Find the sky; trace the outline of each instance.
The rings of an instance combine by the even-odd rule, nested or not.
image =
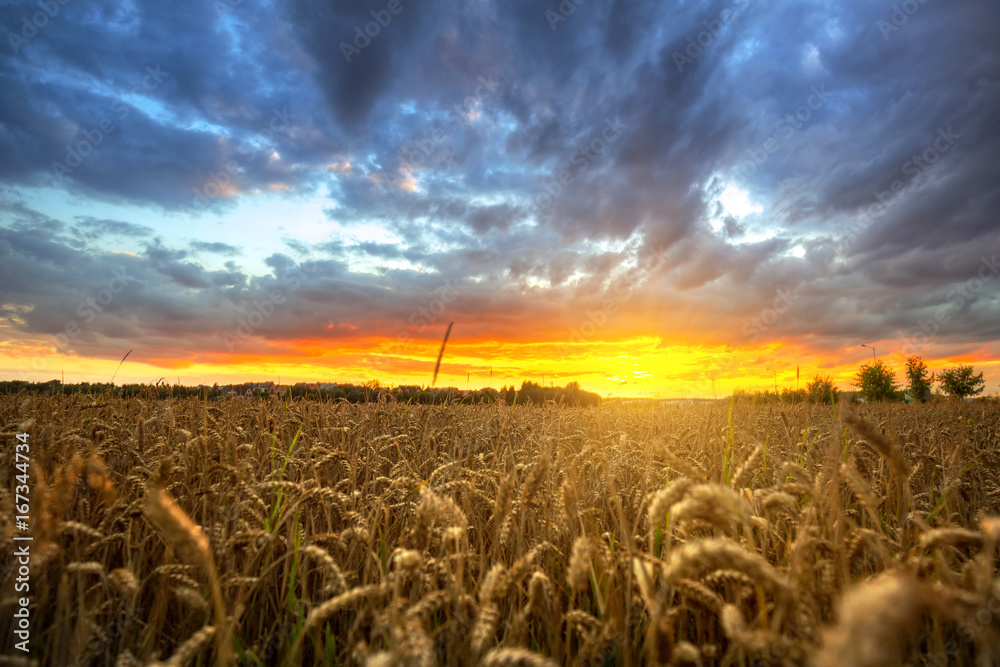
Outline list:
[[[601,395],[664,397],[723,395],[735,390],[801,386],[821,374],[847,390],[859,365],[876,356],[893,366],[901,383],[905,357],[919,354],[933,371],[966,363],[985,373],[987,395],[1000,392],[1000,0],[819,1],[469,0],[175,0],[45,0],[0,3],[0,329],[0,378],[107,382],[129,349],[115,382],[370,381],[429,386],[444,331],[453,323],[437,384],[462,388],[576,381]]]

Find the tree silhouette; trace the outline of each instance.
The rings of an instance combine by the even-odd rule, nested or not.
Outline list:
[[[863,364],[855,377],[854,385],[858,387],[868,401],[879,401],[891,399],[897,388],[894,372],[880,360]]]
[[[970,364],[942,371],[939,380],[942,390],[950,396],[964,398],[981,394],[984,388],[983,372],[978,375],[973,375],[973,368]]]
[[[926,365],[919,356],[912,356],[907,359],[906,375],[909,383],[908,387],[913,400],[919,402],[924,402],[930,395],[931,386],[935,379],[933,375],[928,376],[928,370]]]

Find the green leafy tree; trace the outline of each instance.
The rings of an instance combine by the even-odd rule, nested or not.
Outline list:
[[[810,401],[816,403],[825,403],[836,402],[840,391],[835,387],[832,378],[816,375],[812,382],[807,383],[806,391]]]
[[[897,388],[894,372],[880,360],[862,365],[855,378],[854,385],[858,387],[866,399],[870,401],[879,401],[891,399],[894,395]]]
[[[942,390],[950,396],[964,398],[981,394],[985,385],[982,372],[977,375],[973,375],[973,368],[970,364],[942,371],[939,380]]]
[[[928,370],[926,365],[919,356],[912,356],[907,359],[906,374],[910,393],[914,401],[923,402],[929,397],[932,384],[935,380],[934,375],[928,375]]]

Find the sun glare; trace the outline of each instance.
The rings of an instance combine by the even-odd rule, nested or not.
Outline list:
[[[749,192],[730,184],[723,191],[718,198],[725,210],[738,219],[742,219],[750,215],[763,212],[763,208],[761,205],[752,203],[749,196]]]

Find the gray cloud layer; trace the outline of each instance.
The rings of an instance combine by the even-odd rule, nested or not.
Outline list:
[[[589,0],[558,21],[559,3],[473,1],[399,2],[400,11],[348,60],[343,52],[389,3],[296,1],[228,5],[220,2],[69,2],[28,40],[7,44],[0,65],[0,181],[8,188],[54,186],[94,201],[110,201],[199,217],[187,208],[213,175],[228,172],[238,193],[279,185],[305,197],[329,190],[330,241],[316,246],[291,237],[269,259],[271,276],[247,275],[237,240],[168,248],[152,229],[122,220],[95,219],[83,205],[77,220],[54,221],[9,197],[0,214],[8,253],[0,270],[0,294],[14,330],[35,334],[60,332],[83,299],[101,289],[119,263],[135,280],[70,346],[97,356],[133,340],[201,351],[253,303],[300,267],[311,276],[260,332],[274,340],[308,337],[366,336],[393,335],[427,294],[449,278],[469,281],[454,310],[476,336],[559,341],[565,329],[549,324],[554,316],[577,319],[609,294],[609,276],[664,249],[667,257],[606,336],[643,324],[654,334],[729,343],[741,341],[740,327],[786,285],[800,295],[794,309],[767,332],[767,337],[792,337],[822,349],[909,334],[921,319],[947,308],[954,285],[974,278],[984,255],[1000,254],[1000,121],[1000,20],[987,3],[923,3],[903,24],[890,3],[629,2]],[[999,278],[966,299],[941,335],[952,344],[986,344],[1000,338]],[[737,220],[715,199],[730,182],[745,188],[764,211]],[[52,167],[104,122],[115,126],[72,172],[58,177]],[[340,226],[375,221],[402,242],[344,242]],[[17,35],[37,4],[0,5],[0,25]],[[103,241],[117,235],[143,240],[143,254],[108,257]],[[203,205],[223,211],[235,198],[208,196]],[[387,267],[375,274],[350,269],[359,262]],[[273,133],[276,110],[292,119]],[[222,257],[226,270],[207,269]]]

